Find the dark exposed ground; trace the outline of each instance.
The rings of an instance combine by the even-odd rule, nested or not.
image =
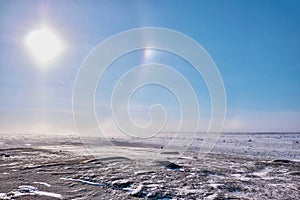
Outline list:
[[[85,153],[83,146],[79,143],[70,143],[66,144],[58,143],[51,146],[49,142],[41,146],[35,145],[26,148],[22,147],[4,148],[0,149],[0,199],[120,199],[300,199],[300,162],[286,159],[275,159],[251,158],[243,156],[219,154],[210,154],[202,159],[192,152],[188,152],[183,158],[179,159],[173,164],[166,162],[154,162],[150,165],[157,167],[145,168],[144,163],[122,158],[108,159],[97,159]]]

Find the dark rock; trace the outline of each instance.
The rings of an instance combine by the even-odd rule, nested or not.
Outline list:
[[[177,170],[181,168],[182,167],[174,163],[171,163],[167,165],[166,168],[172,169],[176,170],[177,168]]]
[[[158,164],[165,167],[169,169],[178,170],[183,167],[181,166],[176,164],[168,161],[157,161]]]
[[[277,159],[272,161],[273,163],[284,164],[289,164],[293,162],[291,160],[281,159]]]
[[[10,155],[5,153],[0,153],[0,156],[9,157],[10,157]]]
[[[298,172],[293,172],[289,173],[289,175],[300,176],[300,171]]]

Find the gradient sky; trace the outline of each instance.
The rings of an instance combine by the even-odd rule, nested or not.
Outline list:
[[[216,63],[223,78],[227,96],[227,115],[224,131],[300,131],[300,1],[237,0],[199,1],[169,1],[165,0],[141,1],[88,1],[83,0],[45,1],[40,0],[36,1],[27,0],[21,1],[1,0],[0,5],[0,103],[0,132],[53,133],[75,132],[72,114],[72,94],[74,81],[81,64],[94,47],[112,35],[129,29],[143,27],[162,27],[172,29],[183,33],[194,39],[204,47]],[[54,62],[45,67],[40,65],[32,57],[24,42],[27,34],[45,25],[55,31],[66,47]],[[136,94],[134,101],[136,105],[132,107],[134,118],[138,121],[144,122],[146,108],[153,103],[160,102],[173,112],[169,116],[175,125],[178,112],[174,98],[160,88],[150,87]],[[195,89],[201,105],[205,107],[203,121],[207,120],[206,109],[209,105],[207,92],[200,77],[196,76],[193,71],[182,67],[189,65],[182,60],[163,52],[156,51],[149,54],[147,60],[170,64],[185,75]],[[127,58],[121,58],[106,75],[112,79],[108,85],[113,84],[117,77],[126,71],[131,65],[146,62],[142,58],[144,54],[140,52],[135,52]],[[102,114],[109,111],[105,104],[108,100],[99,96],[97,111]],[[100,89],[103,94],[109,94],[111,86]],[[120,62],[127,67],[120,69]]]

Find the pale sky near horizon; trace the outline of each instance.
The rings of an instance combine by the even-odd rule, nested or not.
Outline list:
[[[132,28],[151,27],[162,27],[178,31],[191,37],[204,47],[216,64],[222,76],[227,96],[227,113],[224,131],[274,131],[279,132],[300,131],[300,1],[295,0],[279,1],[260,0],[254,1],[247,0],[179,1],[164,0],[142,1],[121,1],[50,0],[30,0],[18,1],[1,0],[0,5],[0,92],[1,96],[0,111],[0,132],[29,133],[71,133],[75,131],[72,113],[72,99],[73,85],[80,66],[91,50],[101,42],[113,35]],[[121,64],[115,63],[107,75],[110,85],[132,65],[141,62],[156,62],[167,63],[180,71],[191,83],[203,108],[203,121],[208,123],[209,98],[203,81],[190,70],[184,61],[163,52],[154,51],[145,53],[137,52],[120,61],[125,67],[120,69]],[[26,38],[33,31],[42,27],[49,27],[64,44],[62,52],[49,64],[41,64],[35,60],[25,43]],[[151,104],[160,102],[171,112],[168,116],[172,124],[178,123],[178,111],[174,97],[160,88],[154,87],[137,92],[133,102],[133,118],[145,125],[145,113]],[[97,102],[96,109],[97,113],[105,114],[109,110],[105,105],[109,100],[96,95]],[[108,95],[112,86],[107,86],[101,92]],[[148,60],[140,60],[146,54]],[[173,131],[170,127],[166,131]]]

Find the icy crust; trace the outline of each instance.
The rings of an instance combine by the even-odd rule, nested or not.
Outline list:
[[[41,200],[42,199],[45,197],[51,197],[57,199],[64,199],[62,196],[62,195],[50,192],[40,191],[39,191],[37,187],[32,186],[28,185],[21,185],[23,186],[19,186],[18,189],[12,191],[7,193],[0,193],[0,199],[5,199],[9,200],[11,199],[15,199],[19,197],[28,196],[40,196]]]
[[[121,157],[113,159],[96,159],[92,157],[67,151],[65,149],[57,150],[57,146],[52,146],[51,150],[26,148],[20,148],[1,150],[10,157],[1,156],[0,161],[1,165],[0,170],[0,199],[32,199],[140,199],[235,199],[299,199],[300,162],[287,159],[271,159],[253,158],[214,154],[210,154],[203,158],[192,152],[187,153],[184,157],[172,162],[168,161],[161,161],[146,163],[125,159]],[[78,150],[78,146],[72,147]]]

